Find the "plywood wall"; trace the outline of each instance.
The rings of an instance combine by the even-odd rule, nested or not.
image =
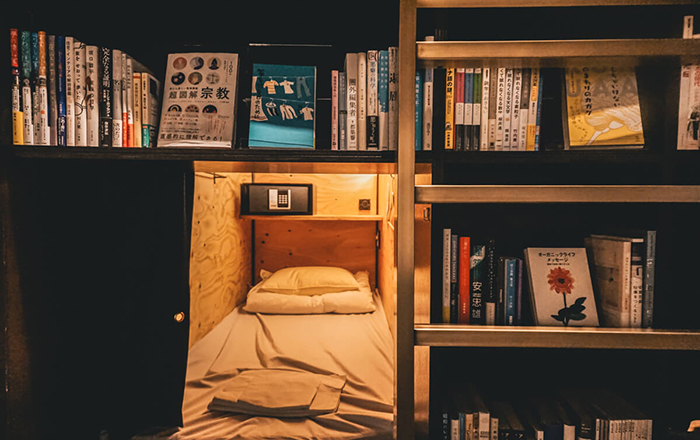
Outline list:
[[[383,305],[392,334],[396,340],[396,288],[397,284],[395,227],[396,223],[396,178],[392,175],[378,175],[378,213],[383,219],[378,226],[381,239],[377,257],[378,261],[378,286],[382,296]]]
[[[217,325],[237,305],[244,301],[251,279],[251,220],[240,219],[240,183],[251,182],[252,176],[248,173],[227,174],[217,178],[207,173],[197,173],[195,177],[195,188],[192,227],[192,240],[190,256],[190,347]]]

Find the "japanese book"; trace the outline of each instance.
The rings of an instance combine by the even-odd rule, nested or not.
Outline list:
[[[530,82],[530,92],[528,111],[528,120],[526,138],[526,150],[531,151],[535,151],[535,139],[537,128],[537,116],[539,105],[538,99],[539,97],[539,91],[541,83],[540,78],[540,72],[539,68],[533,67],[531,69]]]
[[[631,242],[626,240],[619,240],[608,237],[592,236],[585,239],[586,245],[590,250],[593,266],[594,278],[600,305],[604,325],[610,327],[630,327],[631,296],[631,279],[632,275],[631,268],[632,257]]]
[[[166,74],[164,85],[158,142],[158,147],[234,147],[234,139],[239,61],[238,53],[173,53],[168,55]],[[251,111],[250,126],[251,143],[254,139],[265,146],[270,146],[267,142],[278,142],[286,137],[284,132],[278,130],[289,124],[279,124],[279,120],[286,120],[288,106],[295,117],[300,109],[298,103],[306,101],[297,99],[297,92],[302,86],[298,71],[281,72],[265,65],[254,65],[256,94],[255,109]],[[146,109],[142,108],[142,118],[146,118]],[[313,133],[307,142],[313,144]],[[313,86],[313,81],[308,79],[309,86]],[[295,139],[290,135],[290,142]],[[265,92],[271,89],[273,93]],[[283,113],[286,119],[281,119]]]
[[[485,292],[487,285],[487,274],[486,245],[482,243],[478,243],[472,237],[471,244],[470,271],[470,301],[470,323],[475,324],[485,324]]]
[[[501,76],[500,68],[492,66],[490,74],[489,96],[488,131],[488,150],[492,151],[496,150],[497,116],[498,102],[498,95],[499,85],[502,90],[502,85],[500,80]],[[503,75],[503,80],[506,78]]]
[[[423,83],[423,128],[422,132],[423,142],[423,150],[428,151],[432,150],[433,122],[433,114],[434,72],[434,68],[426,68]]]
[[[48,84],[47,67],[46,34],[43,30],[37,33],[38,41],[38,82],[37,87],[38,109],[38,126],[34,129],[38,136],[37,144],[42,145],[49,145],[50,138],[49,115]]]
[[[504,149],[504,132],[505,110],[506,88],[506,80],[507,68],[503,67],[499,67],[497,71],[496,86],[495,132],[495,150],[500,151]]]
[[[451,234],[450,255],[450,323],[458,323],[459,303],[459,295],[458,272],[460,252],[460,245],[459,247],[460,236],[455,233]]]
[[[347,125],[347,150],[358,150],[358,53],[346,53],[344,69],[346,74],[346,80],[347,84],[346,93]]]
[[[161,101],[161,82],[152,74],[148,72],[141,72],[142,110],[142,148],[154,148],[159,145],[157,137],[160,117]]]
[[[74,38],[70,36],[65,36],[65,77],[66,121],[66,146],[75,146],[75,85],[74,80],[75,72],[74,57],[75,59],[74,46]]]
[[[126,147],[135,147],[134,140],[134,100],[133,77],[134,69],[133,64],[133,60],[130,56],[126,56],[126,76],[124,79],[126,85],[125,89],[126,93],[126,103],[127,107],[126,120],[127,127],[126,132],[127,138]]]
[[[331,150],[338,150],[338,80],[338,70],[332,70],[331,73]]]
[[[100,128],[99,97],[99,84],[98,75],[99,53],[98,47],[94,45],[86,45],[86,97],[87,141],[87,146],[92,147],[96,147],[100,145]]]
[[[75,146],[87,146],[87,101],[86,78],[86,48],[85,44],[78,40],[74,39],[74,80],[75,90],[74,101],[75,107],[74,111],[75,125]]]
[[[498,287],[496,284],[497,280],[498,264],[496,256],[495,239],[491,238],[487,243],[485,253],[485,257],[486,285],[483,300],[484,304],[485,318],[484,324],[489,325],[496,325],[496,318],[498,298]]]
[[[357,140],[358,150],[367,150],[367,67],[367,52],[358,52],[357,55],[358,64],[357,97]]]
[[[634,67],[592,67],[572,68],[565,68],[565,100],[564,149],[591,148],[640,148],[644,146],[643,128],[635,72]]]
[[[450,323],[451,311],[450,303],[451,299],[451,240],[452,232],[450,228],[443,228],[443,242],[442,265],[442,323]]]
[[[471,238],[468,236],[459,236],[459,251],[458,280],[459,284],[458,295],[458,303],[459,307],[458,316],[458,323],[463,324],[469,324],[470,320],[470,288],[471,284],[470,279]]]
[[[112,121],[113,126],[112,143],[112,147],[123,147],[122,114],[122,51],[117,49],[112,49]]]
[[[524,68],[520,70],[522,76],[521,81],[522,89],[520,93],[519,125],[518,144],[517,150],[526,151],[527,128],[529,113],[529,106],[530,88],[531,68]]]
[[[480,143],[478,149],[484,151],[488,150],[489,142],[489,113],[491,109],[490,95],[491,91],[491,68],[487,66],[482,68],[482,93],[481,114],[480,118],[481,122],[480,131]]]
[[[290,148],[315,148],[315,117],[316,87],[316,66],[298,66],[254,63],[253,72],[256,78],[254,96],[261,99],[262,107],[262,118],[258,117],[254,118],[252,112],[249,124],[249,147]],[[357,139],[355,131],[355,149]]]
[[[472,122],[472,127],[471,150],[480,150],[481,134],[481,108],[483,99],[482,94],[483,73],[482,68],[474,68],[473,87],[473,99]]]
[[[416,69],[415,82],[415,99],[414,104],[415,116],[414,120],[415,124],[414,131],[414,142],[415,150],[418,151],[422,150],[423,137],[422,136],[423,123],[422,119],[423,107],[423,85],[424,69]]]
[[[339,71],[338,76],[338,150],[347,150],[347,103],[346,99],[347,93],[347,86],[346,75],[344,71]]]
[[[48,66],[48,85],[49,107],[49,144],[54,146],[58,145],[57,131],[58,121],[58,102],[57,79],[57,65],[56,36],[52,34],[47,36]]]
[[[454,114],[455,76],[456,72],[455,68],[447,68],[446,71],[445,94],[445,123],[444,127],[445,133],[444,150],[454,150],[454,135],[455,131],[454,126]]]
[[[389,85],[389,55],[388,50],[380,50],[378,67],[379,71],[378,93],[379,115],[379,150],[389,150]]]
[[[527,268],[534,322],[535,325],[550,326],[598,326],[599,322],[586,249],[582,248],[525,248],[524,259]]]
[[[677,149],[682,150],[696,150],[699,148],[700,130],[700,67],[696,64],[685,64],[681,66],[680,90],[679,97],[679,113]]]
[[[464,150],[465,134],[466,129],[465,124],[465,75],[465,68],[455,68],[454,95],[454,149],[458,151],[460,150]]]
[[[388,103],[389,145],[389,149],[394,151],[398,149],[398,47],[393,46],[388,48],[389,73],[388,82]]]
[[[99,47],[98,52],[97,69],[98,73],[99,91],[98,105],[100,121],[99,130],[99,146],[104,147],[111,147],[113,143],[113,107],[112,103],[113,99],[112,60],[112,49],[105,47]]]
[[[132,71],[133,67],[129,69],[130,59],[131,59],[126,53],[122,52],[122,147],[133,147],[133,140],[130,135],[128,124],[129,126],[130,113],[133,122],[133,102],[131,110],[129,107],[129,97],[132,92],[132,87],[131,83],[132,79]]]
[[[12,122],[13,145],[24,145],[24,118],[21,106],[21,82],[19,62],[19,31],[14,28],[10,30],[11,58],[12,82],[11,86]]]
[[[141,72],[134,72],[132,77],[133,97],[133,126],[134,128],[133,133],[134,147],[138,148],[142,147],[142,98],[141,100],[142,93],[141,89],[142,85],[142,77]]]
[[[30,81],[32,98],[31,101],[32,105],[33,135],[34,144],[39,145],[41,142],[39,131],[40,131],[40,121],[39,108],[40,108],[38,87],[39,79],[39,55],[38,32],[30,32],[30,43],[31,47],[30,56],[30,62],[31,68]]]
[[[66,99],[65,64],[65,37],[60,35],[56,36],[56,66],[57,104],[57,145],[60,146],[66,146],[67,142],[66,133],[67,129],[66,104]]]
[[[507,68],[506,71],[505,83],[504,100],[503,123],[503,150],[511,150],[511,127],[513,104],[513,88],[514,68]]]
[[[511,122],[511,142],[510,149],[514,151],[518,150],[520,135],[520,116],[521,104],[522,82],[522,68],[515,68],[513,71],[513,84],[512,99]]]
[[[367,117],[366,126],[367,132],[366,136],[367,142],[367,147],[370,151],[379,149],[379,111],[378,94],[379,72],[379,51],[370,49],[367,53]]]
[[[463,115],[464,133],[463,132],[464,139],[463,146],[464,150],[472,150],[473,131],[474,127],[473,122],[473,112],[474,108],[473,101],[474,96],[473,92],[474,88],[474,68],[465,68],[463,96],[464,104],[464,111]]]

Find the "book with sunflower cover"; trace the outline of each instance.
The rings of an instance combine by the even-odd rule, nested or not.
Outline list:
[[[598,326],[599,323],[586,250],[582,248],[526,248],[524,254],[530,286],[534,325],[551,326]]]

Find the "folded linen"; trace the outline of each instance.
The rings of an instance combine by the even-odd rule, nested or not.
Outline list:
[[[275,417],[303,417],[320,415],[335,412],[339,406],[341,392],[346,382],[345,376],[337,375],[326,375],[287,369],[251,369],[242,372],[231,379],[213,398],[208,406],[209,410]]]

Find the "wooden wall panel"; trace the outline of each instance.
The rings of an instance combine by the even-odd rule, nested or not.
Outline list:
[[[251,182],[251,174],[226,174],[214,179],[212,174],[196,173],[192,227],[192,240],[190,258],[190,291],[191,295],[190,316],[190,347],[210,331],[237,305],[244,301],[251,281],[252,229],[250,220],[240,219],[240,184]]]
[[[351,271],[368,270],[370,275],[370,282],[374,288],[376,276],[376,223],[372,222],[336,221],[331,222],[317,221],[281,221],[273,219],[269,220],[257,220],[255,224],[255,283],[260,281],[259,273],[261,269],[275,271],[285,267],[315,265],[330,265],[343,267]]]
[[[392,334],[396,339],[396,288],[397,284],[395,231],[396,219],[395,198],[396,183],[395,176],[389,175],[378,175],[378,214],[383,216],[384,220],[380,222],[378,227],[380,232],[381,241],[378,253],[378,284],[384,308]]]
[[[314,204],[314,215],[375,215],[377,211],[377,175],[370,174],[276,174],[254,173],[253,178],[255,183],[313,183]],[[359,210],[359,199],[370,199],[370,210]]]

